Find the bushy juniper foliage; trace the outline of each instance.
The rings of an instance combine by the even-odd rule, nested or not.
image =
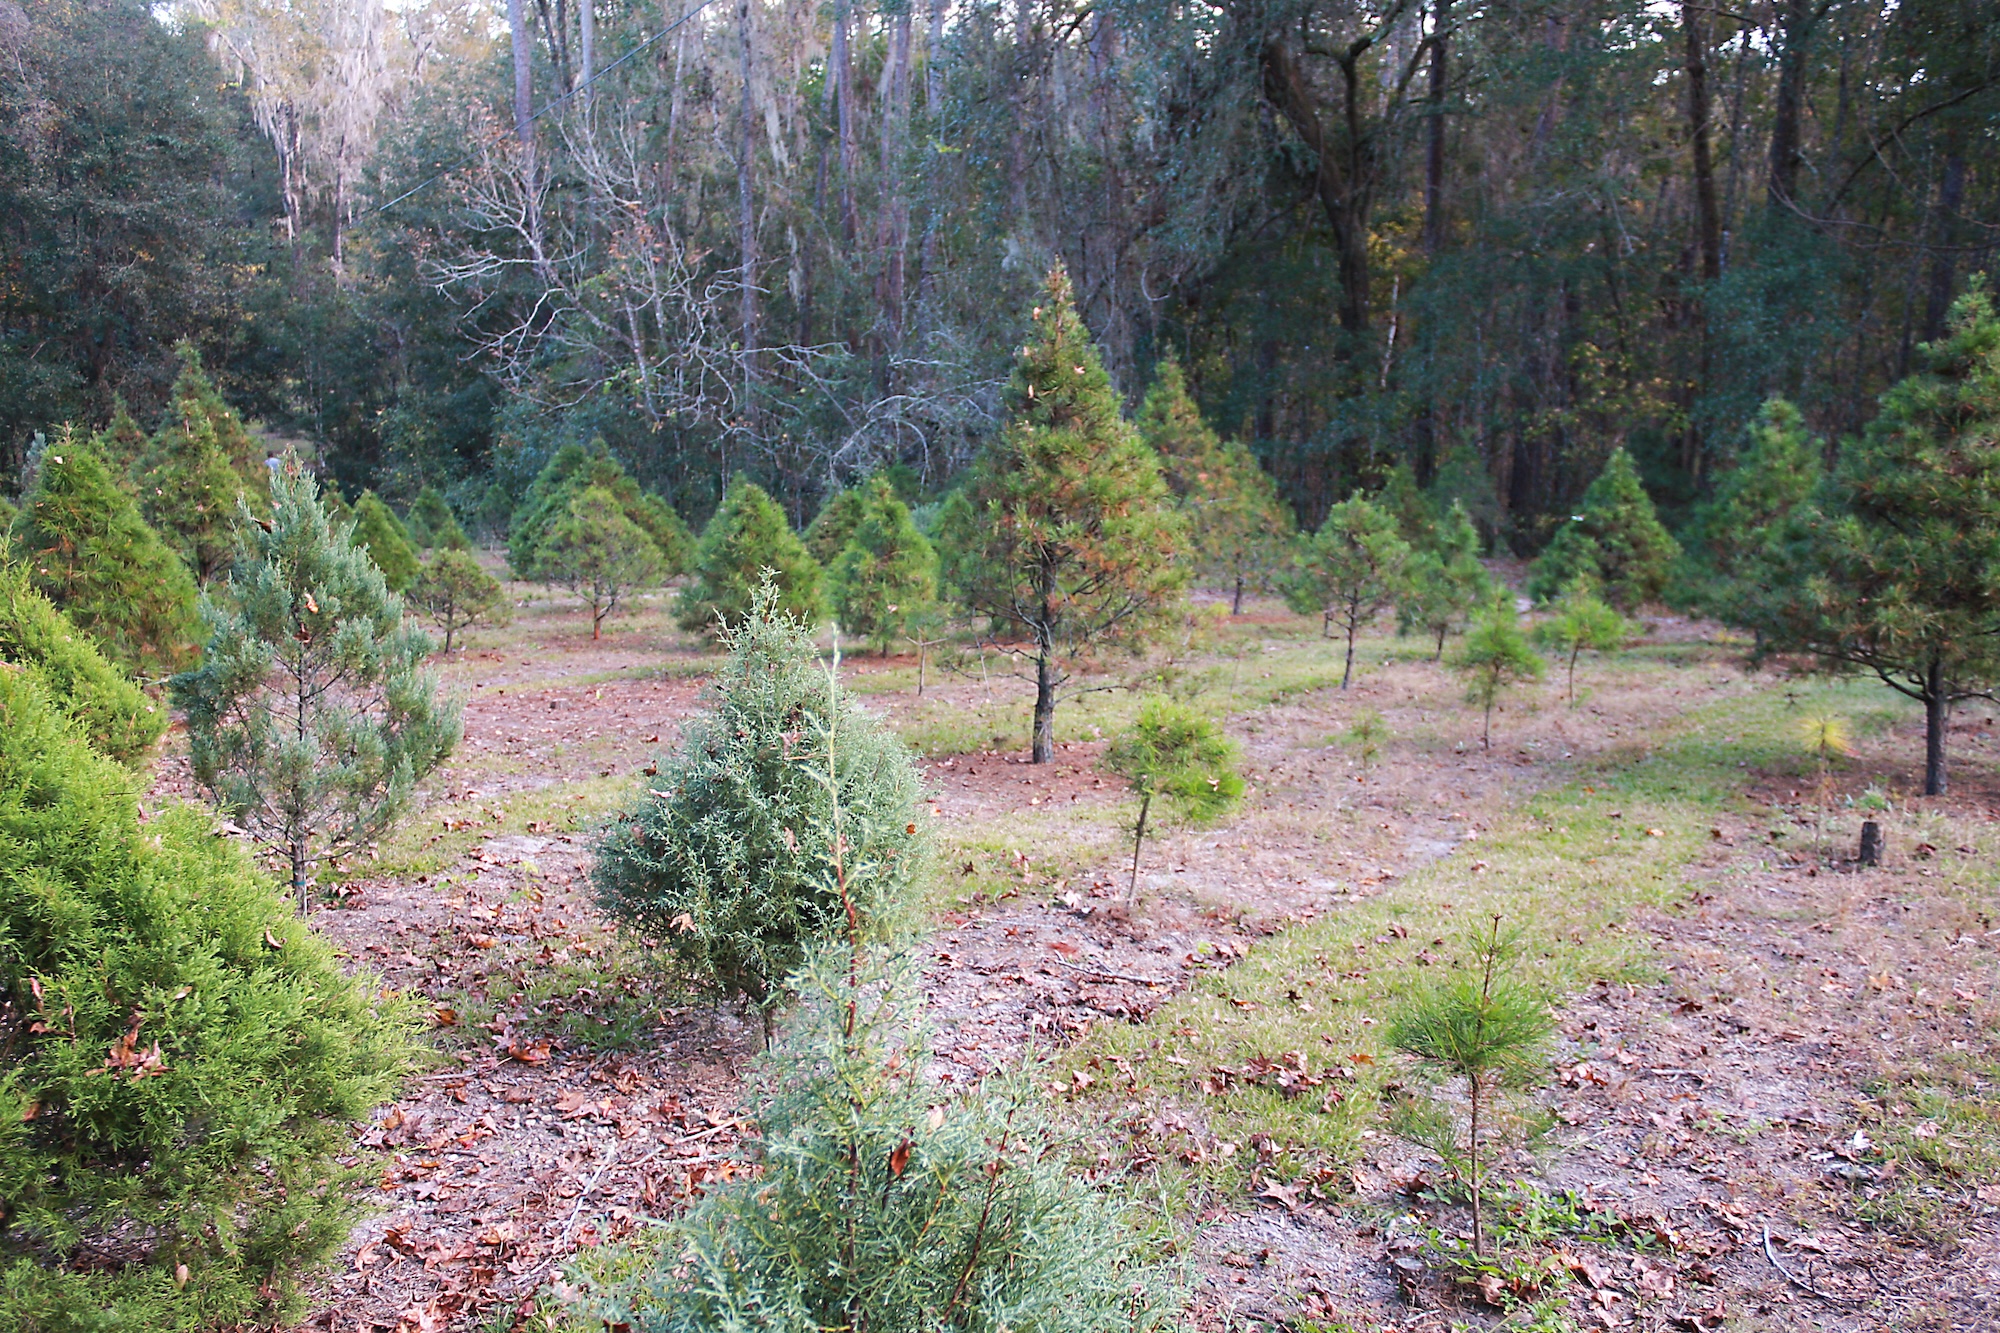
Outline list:
[[[1175,1312],[1173,1288],[1136,1253],[1135,1238],[1108,1201],[1068,1173],[1063,1147],[1028,1103],[1025,1083],[946,1090],[932,1078],[913,959],[906,955],[876,963],[862,932],[863,904],[903,892],[908,859],[890,846],[869,847],[842,794],[853,788],[842,731],[855,723],[822,679],[836,705],[808,724],[795,750],[799,769],[815,778],[824,795],[800,841],[815,850],[807,871],[845,929],[815,950],[787,986],[803,1001],[784,1038],[767,1056],[749,1099],[758,1172],[709,1192],[673,1229],[668,1265],[602,1313],[653,1333],[711,1333],[715,1330],[815,1333],[836,1328],[888,1333],[1134,1333],[1166,1326]]]
[[[694,555],[694,540],[682,518],[659,496],[642,490],[600,439],[587,448],[570,442],[558,449],[533,482],[523,503],[514,511],[508,534],[509,563],[518,578],[547,581],[551,576],[540,566],[541,554],[553,529],[569,512],[574,499],[583,490],[594,487],[610,492],[623,516],[645,532],[661,556],[667,576],[688,570]]]
[[[352,541],[355,546],[365,551],[380,572],[389,591],[399,593],[404,591],[416,580],[418,569],[418,558],[403,526],[382,500],[371,491],[364,491],[355,502]]]
[[[389,1094],[410,1052],[400,1017],[344,973],[332,949],[287,916],[282,899],[198,810],[175,805],[141,823],[131,774],[93,753],[27,673],[0,667],[0,1036],[7,1056],[0,1077],[0,1327],[27,1333],[107,1329],[178,1331],[290,1320],[301,1270],[337,1247],[353,1214],[354,1175],[336,1160],[351,1148],[348,1126]]]
[[[601,624],[630,592],[658,584],[667,573],[667,563],[649,536],[623,513],[614,494],[604,487],[590,486],[574,493],[567,510],[551,528],[538,551],[537,564],[544,577],[582,596],[590,607],[593,641],[601,637]]]
[[[429,637],[404,621],[401,604],[366,553],[353,546],[348,525],[331,526],[311,478],[291,467],[274,477],[271,528],[245,520],[225,600],[204,601],[210,636],[202,667],[172,680],[173,701],[185,711],[194,778],[205,793],[259,840],[287,858],[302,910],[314,866],[362,848],[405,811],[417,783],[444,761],[460,738],[460,705],[439,698],[436,678],[422,665],[432,646]]]
[[[100,442],[65,431],[40,457],[34,484],[24,498],[11,541],[28,565],[32,581],[79,627],[91,635],[105,654],[129,672],[158,676],[189,665],[194,658],[200,626],[195,585],[186,567],[143,520],[133,499],[117,484],[102,457]]]
[[[740,476],[733,481],[700,537],[694,558],[694,578],[681,590],[676,609],[677,623],[684,629],[721,637],[721,630],[749,615],[765,572],[770,570],[780,609],[810,625],[818,625],[826,616],[823,570],[788,524],[783,511],[761,487]]]
[[[921,785],[907,750],[891,734],[832,694],[806,624],[784,610],[774,581],[765,579],[747,613],[723,632],[730,658],[707,693],[704,713],[689,722],[679,756],[648,783],[638,802],[612,825],[597,850],[592,877],[602,904],[614,918],[653,937],[700,981],[768,1008],[779,996],[780,983],[829,932],[845,929],[845,906],[826,883],[833,794],[824,781],[825,754],[815,749],[823,732],[834,734],[845,835],[856,857],[883,865],[853,901],[872,933],[889,927],[929,864]]]
[[[151,700],[30,583],[25,568],[0,564],[0,665],[29,675],[97,750],[121,762],[135,763],[142,759],[168,727],[168,710]]]

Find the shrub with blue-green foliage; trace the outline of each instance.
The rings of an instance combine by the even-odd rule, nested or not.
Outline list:
[[[769,1009],[781,996],[781,984],[816,944],[845,925],[845,906],[822,879],[829,854],[831,793],[814,763],[818,737],[834,723],[846,837],[856,856],[884,864],[857,905],[874,934],[893,925],[929,865],[922,787],[909,753],[899,740],[833,693],[806,625],[783,609],[774,582],[766,577],[748,613],[723,632],[730,657],[706,695],[706,710],[687,725],[680,755],[647,782],[638,802],[612,825],[597,850],[592,878],[601,903],[613,918],[658,940],[696,980]]]
[[[389,1095],[412,1050],[402,1018],[343,971],[333,950],[292,918],[275,889],[197,809],[176,805],[142,822],[131,774],[98,755],[28,672],[0,666],[0,1043],[0,1326],[18,1333],[127,1329],[164,1333],[291,1321],[303,1272],[335,1251],[346,1234],[360,1169],[339,1164],[352,1147],[348,1126]]]

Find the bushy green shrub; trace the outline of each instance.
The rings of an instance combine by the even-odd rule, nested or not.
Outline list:
[[[195,810],[180,806],[140,823],[131,775],[92,753],[27,673],[0,668],[0,1029],[7,1055],[0,1081],[0,1327],[27,1333],[128,1329],[159,1333],[289,1320],[302,1269],[335,1250],[353,1213],[348,1125],[388,1095],[410,1052],[400,1019],[344,974],[332,949],[293,920],[266,880]]]
[[[649,782],[639,801],[612,825],[597,849],[592,878],[601,903],[614,918],[659,940],[698,980],[766,1007],[815,942],[844,923],[844,904],[822,873],[830,860],[831,800],[822,737],[832,732],[846,840],[854,858],[883,863],[859,909],[874,927],[891,923],[928,864],[921,785],[907,750],[891,734],[833,694],[828,674],[816,661],[809,628],[784,609],[773,581],[764,580],[748,612],[722,633],[730,657],[706,696],[706,711],[688,724],[680,755]]]
[[[1659,520],[1630,456],[1622,447],[1613,450],[1599,476],[1588,487],[1575,514],[1569,516],[1532,567],[1527,591],[1537,602],[1551,600],[1580,576],[1593,580],[1613,606],[1628,609],[1659,598],[1681,549]]]
[[[67,434],[45,452],[13,533],[13,542],[28,566],[33,583],[78,627],[93,637],[104,654],[131,672],[161,675],[187,666],[194,657],[200,632],[196,588],[187,567],[144,521],[134,500],[116,483],[95,442]]]
[[[822,569],[790,527],[781,508],[760,486],[740,476],[731,483],[722,502],[702,533],[694,560],[694,576],[677,600],[677,622],[682,629],[719,636],[723,627],[735,624],[749,613],[766,569],[772,573],[780,610],[814,627],[826,618]]]
[[[486,572],[469,550],[447,547],[437,550],[422,566],[409,594],[410,603],[443,633],[442,652],[451,653],[456,637],[475,623],[504,624],[510,620],[509,606],[501,584]]]
[[[592,485],[574,493],[568,509],[548,532],[536,559],[544,577],[567,587],[588,601],[592,619],[592,640],[600,639],[602,622],[629,592],[658,584],[666,573],[666,562],[646,532],[624,515],[612,491]]]
[[[369,557],[380,571],[389,590],[401,593],[415,581],[418,571],[418,557],[401,523],[373,491],[364,491],[355,502],[352,539],[355,546],[366,551]]]
[[[917,528],[908,507],[885,479],[878,477],[865,484],[861,518],[828,572],[836,616],[843,631],[867,640],[879,653],[887,654],[891,646],[934,610],[938,592],[937,558],[931,544]]]
[[[290,861],[294,889],[304,910],[311,870],[323,860],[358,851],[407,810],[416,784],[446,759],[460,737],[460,704],[439,698],[436,677],[423,666],[432,641],[403,618],[402,605],[346,525],[331,526],[311,478],[290,467],[273,479],[270,525],[244,522],[226,599],[203,603],[210,634],[203,664],[171,680],[173,700],[186,714],[191,765],[197,785],[254,837]]]
[[[914,967],[856,968],[845,949],[824,952],[794,982],[806,1000],[791,1029],[764,1063],[748,1105],[757,1127],[758,1174],[713,1189],[672,1229],[670,1265],[602,1311],[610,1325],[628,1324],[647,1333],[714,1333],[719,1330],[801,1333],[854,1328],[879,1333],[1141,1333],[1170,1326],[1177,1312],[1173,1287],[1139,1255],[1134,1234],[1107,1200],[1070,1174],[1059,1143],[1017,1084],[954,1092],[937,1086],[916,1010]]]
[[[405,525],[413,545],[420,550],[469,550],[470,542],[443,495],[433,487],[427,485],[419,493],[405,516]]]
[[[530,486],[527,497],[513,515],[508,534],[509,563],[517,578],[548,582],[551,576],[540,565],[541,551],[554,527],[569,511],[575,496],[588,487],[597,487],[610,492],[624,516],[648,535],[663,559],[667,577],[689,569],[695,544],[685,522],[661,497],[643,491],[601,441],[596,441],[587,449],[574,443],[566,444],[555,453]]]
[[[136,684],[100,653],[93,642],[31,585],[24,567],[0,565],[0,663],[20,669],[33,678],[94,748],[125,764],[140,760],[165,731],[169,720],[167,709],[151,702]]]

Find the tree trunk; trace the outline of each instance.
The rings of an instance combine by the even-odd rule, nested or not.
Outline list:
[[[1265,44],[1261,57],[1266,95],[1311,150],[1315,160],[1314,189],[1334,236],[1340,292],[1336,312],[1342,335],[1335,356],[1343,362],[1355,361],[1364,350],[1368,331],[1372,272],[1368,252],[1368,227],[1372,210],[1374,181],[1369,149],[1356,141],[1362,127],[1354,122],[1353,105],[1363,92],[1356,86],[1358,50],[1342,66],[1350,107],[1346,161],[1322,120],[1315,96],[1290,47],[1275,38]]]
[[[1925,796],[1941,796],[1947,792],[1946,747],[1950,707],[1941,658],[1933,657],[1926,672],[1924,697],[1926,724]]]
[[[288,849],[292,872],[292,886],[299,913],[303,916],[309,911],[309,850],[303,839],[293,838]]]
[[[836,138],[840,180],[841,231],[844,242],[851,248],[857,233],[857,218],[854,197],[854,178],[856,170],[856,154],[852,84],[853,72],[850,46],[851,4],[846,0],[840,0],[835,9],[830,60],[836,91]]]
[[[1768,203],[1775,209],[1790,207],[1795,199],[1798,175],[1802,162],[1800,130],[1805,91],[1806,59],[1812,29],[1816,19],[1811,0],[1784,0],[1778,9],[1778,78],[1774,96],[1769,151]]]
[[[1135,827],[1135,844],[1127,903],[1128,909],[1136,905],[1138,889],[1137,882],[1142,846],[1150,804],[1151,793],[1142,794],[1142,803]]]
[[[1351,680],[1355,654],[1356,639],[1358,631],[1359,614],[1358,609],[1350,607],[1345,619],[1346,641],[1344,670],[1340,688],[1344,691],[1348,688]]]
[[[594,75],[595,33],[594,0],[578,0],[579,34],[579,64],[577,86],[579,103],[587,110],[591,97],[590,83]]]
[[[1037,764],[1053,762],[1053,718],[1056,702],[1056,689],[1053,658],[1053,644],[1045,638],[1038,644],[1036,695],[1034,710],[1031,761]]]
[[[903,326],[908,215],[908,206],[902,182],[902,156],[909,105],[908,88],[911,39],[911,17],[907,5],[892,17],[888,56],[883,75],[880,156],[880,214],[876,231],[881,262],[878,302],[892,347],[900,344]]]
[[[513,70],[513,115],[515,135],[525,161],[532,163],[533,156],[532,118],[532,64],[530,38],[523,0],[508,0],[508,10]]]
[[[1923,341],[1937,341],[1943,335],[1951,303],[1956,269],[1953,243],[1956,238],[1956,219],[1963,205],[1966,170],[1966,161],[1955,129],[1949,134],[1935,219],[1932,272],[1923,328]]]
[[[756,288],[758,259],[754,199],[754,45],[752,0],[739,0],[738,9],[741,93],[738,130],[738,219],[742,277],[739,322],[743,358],[744,413],[752,411],[751,394],[755,379],[755,353],[757,342],[757,309]]]
[[[1494,706],[1494,694],[1489,694],[1484,703],[1482,742],[1482,751],[1490,751],[1490,727],[1491,717]]]
[[[1426,254],[1434,258],[1442,246],[1444,219],[1443,203],[1446,141],[1443,109],[1448,80],[1448,38],[1445,31],[1449,18],[1451,0],[1434,0],[1433,9],[1434,42],[1430,52],[1429,75],[1429,121],[1427,138],[1423,243]]]
[[[1468,1079],[1469,1123],[1470,1188],[1472,1211],[1473,1241],[1475,1256],[1484,1257],[1486,1250],[1481,1212],[1482,1194],[1482,1178],[1480,1156],[1480,1126],[1483,1095],[1482,1080],[1476,1075]]]
[[[1239,574],[1235,579],[1231,615],[1236,616],[1241,616],[1245,589],[1245,578]]]
[[[1702,278],[1714,282],[1721,274],[1721,247],[1719,215],[1710,140],[1711,100],[1708,86],[1706,60],[1708,41],[1702,10],[1693,0],[1683,0],[1682,8],[1692,169],[1696,203],[1699,253]]]

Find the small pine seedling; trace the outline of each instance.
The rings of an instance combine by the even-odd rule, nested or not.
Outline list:
[[[1382,743],[1388,733],[1386,722],[1377,710],[1367,709],[1359,713],[1342,738],[1353,745],[1364,769],[1371,768],[1379,757]]]
[[[1446,1076],[1465,1079],[1469,1114],[1466,1138],[1467,1181],[1471,1200],[1475,1253],[1486,1253],[1481,1207],[1487,1156],[1482,1150],[1494,1137],[1492,1125],[1495,1095],[1530,1072],[1553,1026],[1546,999],[1508,974],[1515,951],[1513,936],[1502,936],[1497,914],[1486,937],[1478,939],[1471,969],[1457,969],[1409,1000],[1390,1026],[1390,1041],[1395,1047],[1419,1058]],[[1447,1129],[1446,1149],[1455,1144],[1455,1132]]]
[[[1218,817],[1240,798],[1245,784],[1235,768],[1236,748],[1211,719],[1191,707],[1160,695],[1146,699],[1133,726],[1113,741],[1105,756],[1105,767],[1130,781],[1141,802],[1134,828],[1134,848],[1128,906],[1136,904],[1138,868],[1153,798],[1160,797],[1185,822],[1206,822]]]
[[[1513,607],[1503,596],[1468,635],[1452,665],[1467,681],[1467,699],[1483,709],[1482,749],[1490,749],[1491,714],[1501,694],[1513,685],[1542,679],[1544,663],[1533,651],[1520,631]]]

